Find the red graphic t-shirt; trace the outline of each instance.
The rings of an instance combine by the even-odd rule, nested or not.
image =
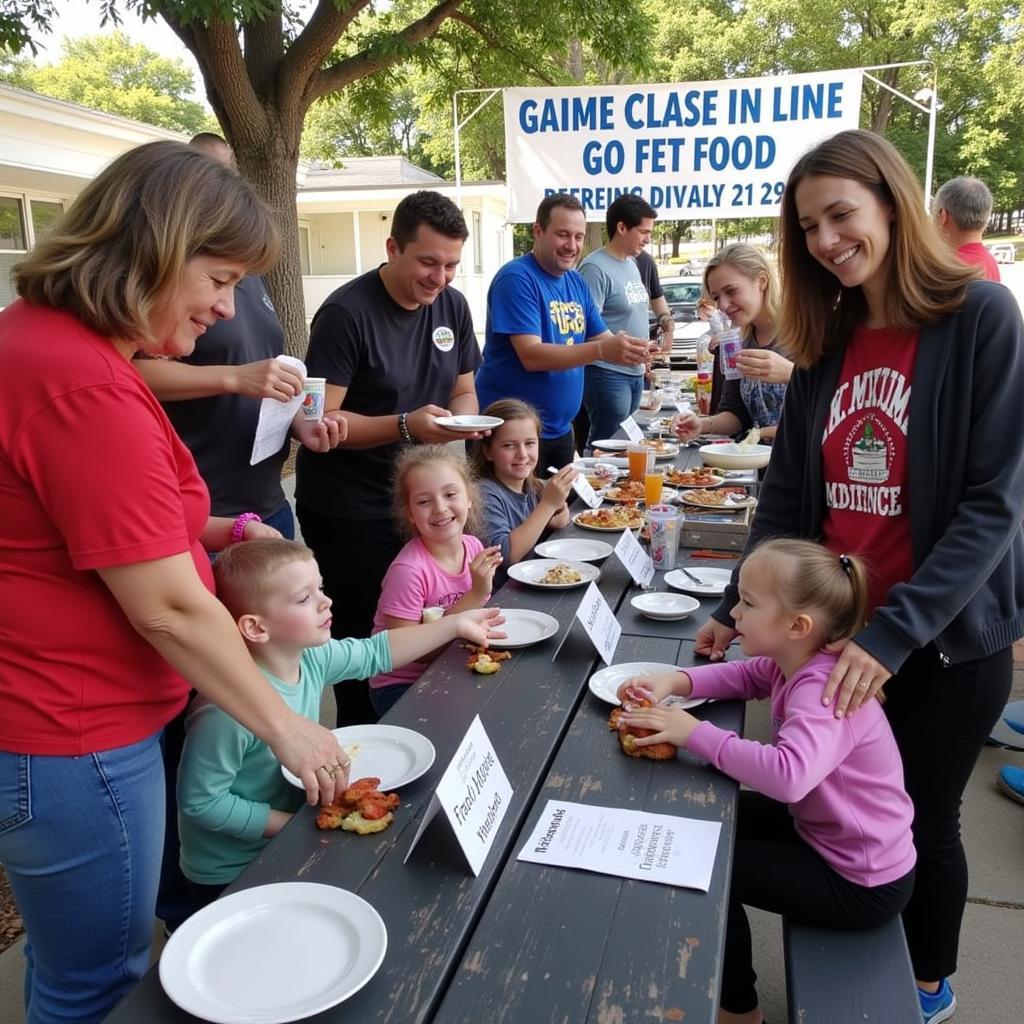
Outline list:
[[[859,554],[868,564],[870,576],[870,610],[883,604],[890,586],[909,579],[913,570],[907,487],[907,439],[912,374],[919,333],[886,328],[874,329],[858,328],[847,348],[822,439],[826,508],[823,520],[823,541],[832,552]]]

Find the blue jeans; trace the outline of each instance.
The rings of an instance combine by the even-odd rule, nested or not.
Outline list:
[[[643,389],[644,376],[626,374],[595,365],[585,366],[583,402],[590,420],[590,430],[586,445],[591,446],[594,440],[614,437],[619,430],[621,422],[638,409]]]
[[[411,684],[393,684],[378,688],[369,688],[370,701],[375,712],[381,717],[386,714],[412,685]]]
[[[164,831],[164,785],[158,734],[126,747],[76,757],[25,755],[0,752],[0,860],[4,865],[27,932],[25,983],[26,1024],[101,1021],[147,970]]]
[[[284,506],[271,515],[263,518],[263,523],[278,530],[285,539],[295,540],[295,521],[291,506],[286,502]]]

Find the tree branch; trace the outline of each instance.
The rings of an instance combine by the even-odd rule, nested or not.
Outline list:
[[[407,55],[401,50],[415,45],[435,35],[443,23],[456,12],[465,0],[442,0],[425,15],[408,25],[392,37],[400,44],[393,52],[386,54],[366,49],[323,70],[310,81],[307,94],[307,103],[311,102],[333,92],[337,92],[353,81],[391,67],[404,61]]]
[[[344,7],[336,7],[333,0],[320,0],[309,21],[288,49],[281,64],[278,79],[278,104],[283,110],[304,103],[298,114],[303,117],[310,101],[306,98],[311,79],[321,67],[344,32],[360,13],[370,4],[371,0],[353,0]]]
[[[279,6],[275,11],[262,20],[255,19],[242,25],[244,44],[244,59],[249,79],[261,100],[276,99],[271,93],[276,77],[276,73],[284,52],[283,18]]]
[[[488,31],[475,19],[459,10],[451,14],[451,20],[461,23],[470,29],[493,49],[506,52],[522,65],[524,69],[530,72],[546,85],[552,86],[556,84],[548,75],[532,64],[528,57],[509,46],[498,37]],[[582,79],[582,73],[577,78]]]

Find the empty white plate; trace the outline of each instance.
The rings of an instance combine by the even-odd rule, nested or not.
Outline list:
[[[593,441],[591,448],[604,451],[625,451],[630,441],[624,438],[607,438]]]
[[[377,971],[387,950],[387,934],[383,921],[371,905],[355,894],[328,884],[289,882],[253,887],[218,899],[193,915],[173,933],[163,950],[159,966],[160,983],[171,1000],[188,1013],[216,1024],[274,1024],[307,1018],[344,1001],[364,986]]]
[[[665,574],[665,583],[676,589],[690,593],[711,596],[722,595],[732,575],[731,570],[712,568],[699,568],[687,567],[689,571],[699,582],[690,579],[677,569]]]
[[[637,662],[616,664],[602,669],[589,678],[588,687],[593,694],[603,701],[618,706],[617,690],[622,683],[631,678],[678,671],[678,666],[662,663]],[[694,698],[670,697],[663,703],[686,708],[697,706],[705,702],[705,698]]]
[[[600,577],[601,571],[598,567],[586,562],[575,562],[564,559],[536,559],[520,562],[509,566],[507,571],[509,578],[528,585],[546,589],[568,589],[587,585]],[[570,582],[558,582],[552,583],[542,582],[545,575],[559,565],[566,565],[579,575],[581,579]]]
[[[631,600],[630,605],[649,618],[657,620],[675,620],[684,618],[701,606],[699,600],[685,595],[665,592],[650,592],[635,596]]]
[[[566,539],[562,540],[551,540],[538,544],[534,549],[535,553],[544,558],[551,559],[566,559],[575,561],[592,562],[602,561],[613,553],[613,548],[607,543],[595,540],[579,539]]]
[[[431,767],[435,758],[435,749],[428,738],[411,729],[385,724],[366,724],[339,728],[332,730],[339,744],[351,760],[350,780],[368,777],[380,778],[380,790],[385,791],[392,790],[417,779]],[[302,788],[300,779],[282,765],[282,774],[293,785]]]
[[[506,639],[491,639],[488,645],[497,649],[526,647],[556,635],[560,627],[558,620],[548,614],[531,610],[502,608],[502,615],[505,621],[497,628],[506,634]]]
[[[495,417],[475,415],[459,415],[435,419],[436,424],[452,431],[461,432],[472,432],[495,429],[504,423],[503,419]]]

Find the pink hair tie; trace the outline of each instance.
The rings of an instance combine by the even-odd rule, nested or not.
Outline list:
[[[261,518],[258,514],[251,512],[247,512],[239,515],[235,520],[232,527],[230,536],[232,543],[237,543],[242,541],[246,527],[250,522],[262,522]]]

